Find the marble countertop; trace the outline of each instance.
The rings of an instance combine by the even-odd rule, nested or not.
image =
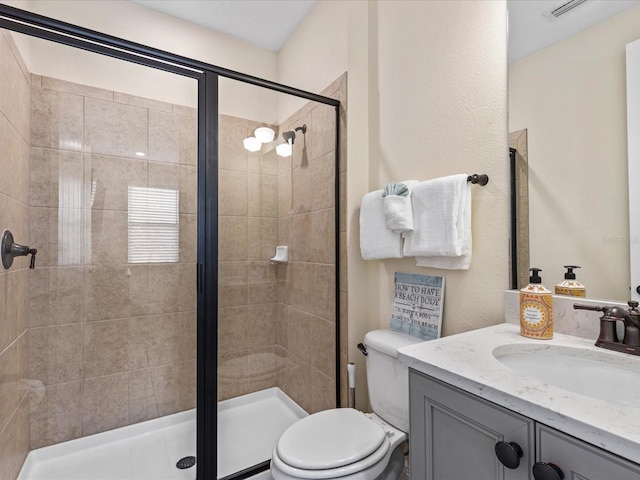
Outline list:
[[[604,350],[593,345],[593,340],[555,333],[553,339],[544,341],[526,338],[520,335],[518,326],[506,323],[498,325],[399,348],[399,358],[402,363],[414,369],[492,402],[640,464],[640,399],[629,406],[571,392],[517,372],[498,361],[492,353],[495,348],[510,344],[555,345],[584,349],[597,356]],[[606,354],[625,368],[638,372],[638,382],[640,382],[640,357],[606,350]]]

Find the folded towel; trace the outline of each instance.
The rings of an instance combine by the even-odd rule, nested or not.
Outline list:
[[[403,252],[405,256],[411,256],[420,257],[417,261],[420,266],[433,266],[439,268],[468,268],[471,256],[471,190],[465,173],[422,182],[412,188],[412,204],[414,215],[414,232],[406,236]]]
[[[464,270],[469,269],[472,255],[471,203],[471,190],[470,185],[467,181],[467,192],[466,199],[464,203],[463,219],[461,228],[463,228],[463,237],[462,250],[463,254],[459,256],[416,256],[416,266],[456,270]]]
[[[396,233],[406,234],[412,232],[414,228],[413,216],[410,196],[411,188],[419,182],[411,180],[399,183],[391,182],[385,187],[383,195],[384,198],[383,207],[385,218],[385,224],[386,228]]]
[[[409,189],[404,183],[400,182],[390,182],[384,187],[382,196],[385,197],[388,195],[409,196]]]
[[[469,269],[471,258],[471,254],[467,255],[463,255],[458,257],[416,257],[416,266],[428,267],[453,270],[465,270]]]
[[[389,258],[402,258],[402,240],[401,235],[386,228],[385,223],[385,217],[383,209],[384,198],[382,196],[383,190],[378,190],[366,194],[363,198],[361,206],[360,217],[360,246],[363,259],[370,260]]]

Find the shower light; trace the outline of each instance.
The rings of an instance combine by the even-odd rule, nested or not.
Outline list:
[[[255,152],[260,150],[261,148],[262,142],[258,139],[255,137],[252,136],[248,137],[243,140],[243,144],[245,149],[251,152]]]
[[[292,152],[292,147],[291,143],[287,142],[288,143],[283,143],[276,146],[276,152],[279,156],[283,157],[287,157],[291,156]]]
[[[275,131],[269,127],[263,126],[264,127],[259,127],[254,130],[254,134],[256,139],[258,139],[262,143],[268,143],[273,141],[275,137]]]

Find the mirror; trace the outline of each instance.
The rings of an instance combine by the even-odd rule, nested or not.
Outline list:
[[[581,19],[613,4],[622,9],[603,21],[540,50],[511,62],[509,66],[509,132],[526,131],[526,149],[528,165],[529,265],[541,268],[543,284],[551,290],[564,279],[564,265],[579,265],[577,280],[586,286],[587,297],[623,301],[630,299],[629,244],[634,241],[629,232],[629,195],[627,165],[627,122],[625,48],[627,44],[640,38],[640,1],[589,0],[553,22],[553,29],[571,31],[572,19]],[[560,6],[567,1],[509,0],[510,50],[514,39],[525,28],[515,12],[527,6],[539,8],[538,16],[549,22],[542,14],[552,6]],[[536,17],[529,11],[528,19]]]

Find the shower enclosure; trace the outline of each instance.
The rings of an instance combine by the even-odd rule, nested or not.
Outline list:
[[[344,95],[344,77],[335,82],[321,95],[315,95],[125,41],[0,5],[0,59],[5,93],[0,100],[0,135],[13,147],[7,150],[15,182],[0,183],[0,229],[12,229],[16,241],[39,249],[33,271],[24,258],[16,260],[10,271],[0,273],[0,286],[11,284],[17,298],[0,318],[12,322],[11,335],[0,335],[0,366],[6,374],[0,388],[18,400],[0,411],[0,471],[6,479],[87,478],[87,471],[104,470],[108,478],[241,478],[266,469],[274,441],[284,428],[305,414],[336,406],[340,402],[339,307],[341,293],[339,278],[339,177],[338,98]],[[242,143],[258,126],[270,126],[276,138],[250,153]],[[277,246],[288,246],[288,262],[272,262]],[[278,156],[275,148],[284,142],[292,148],[290,157]],[[31,453],[18,477],[22,461],[30,449]]]

